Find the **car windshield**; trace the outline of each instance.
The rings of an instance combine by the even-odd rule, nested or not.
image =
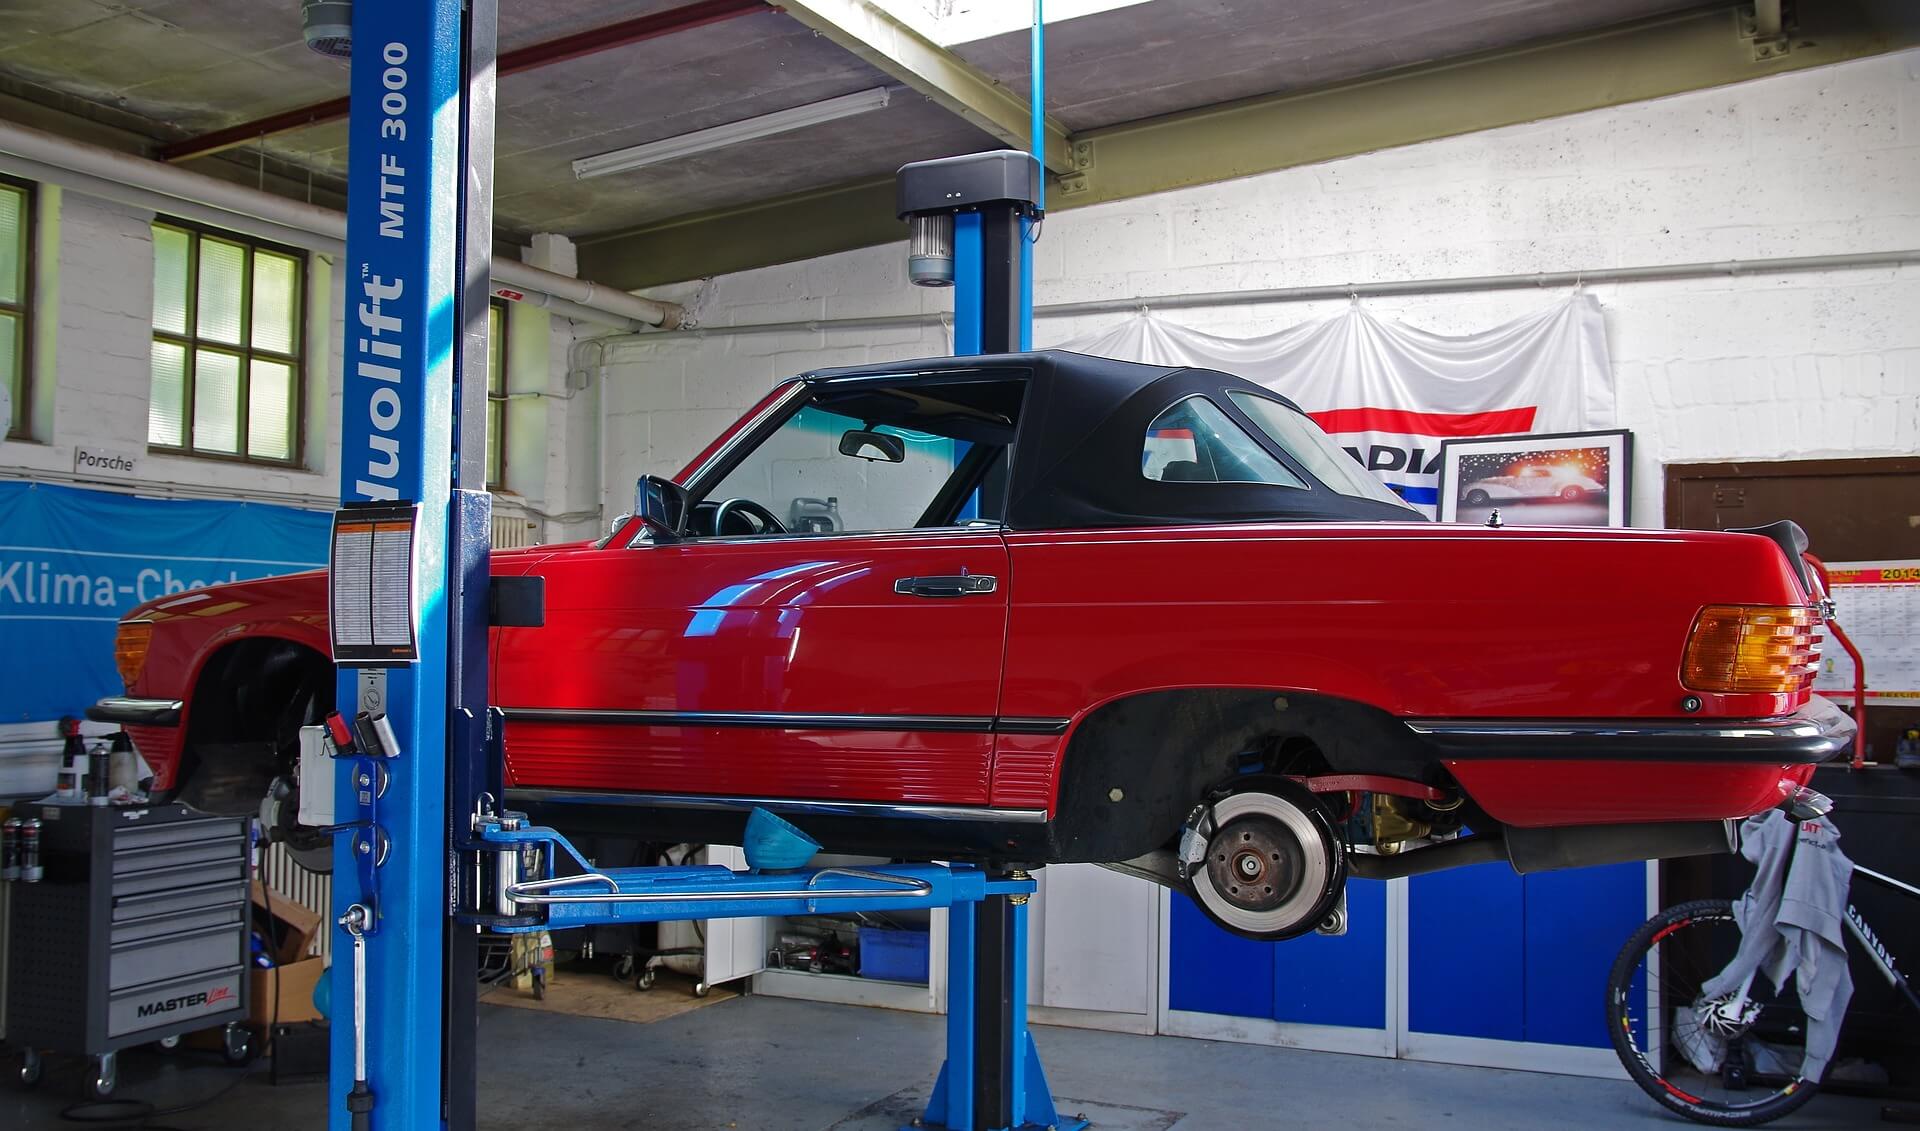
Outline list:
[[[696,500],[688,526],[691,534],[737,535],[882,531],[999,521],[1004,510],[1006,449],[1011,443],[1025,382],[1014,380],[975,380],[942,384],[822,386]]]
[[[1239,391],[1228,391],[1233,403],[1322,483],[1340,494],[1406,506],[1403,499],[1363,467],[1303,413],[1275,400]]]

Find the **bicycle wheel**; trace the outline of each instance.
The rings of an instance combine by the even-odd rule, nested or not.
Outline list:
[[[1798,1076],[1806,1038],[1806,1021],[1792,990],[1777,994],[1761,974],[1749,990],[1750,1008],[1732,1024],[1710,1014],[1704,1026],[1699,987],[1731,961],[1741,937],[1731,901],[1701,900],[1670,907],[1643,924],[1624,946],[1609,973],[1606,1022],[1615,1051],[1632,1078],[1653,1100],[1691,1120],[1724,1127],[1755,1127],[1795,1111],[1811,1099],[1818,1084]],[[1708,1037],[1704,1055],[1698,1033],[1715,1029],[1723,1031],[1719,1042]],[[1724,1048],[1720,1065],[1713,1065],[1712,1048]]]

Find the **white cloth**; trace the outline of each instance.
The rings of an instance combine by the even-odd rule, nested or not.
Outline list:
[[[1740,828],[1741,854],[1756,866],[1756,877],[1734,909],[1743,938],[1730,965],[1701,986],[1701,997],[1709,1001],[1737,990],[1747,978],[1761,973],[1782,993],[1791,976],[1808,1019],[1803,1076],[1817,1084],[1831,1056],[1853,991],[1845,945],[1844,925],[1852,863],[1838,848],[1839,832],[1827,817],[1795,822],[1777,809],[1748,818]]]
[[[1057,343],[1058,348],[1124,360],[1219,369],[1262,385],[1289,397],[1376,474],[1431,517],[1437,497],[1440,442],[1447,437],[1579,431],[1612,426],[1615,392],[1601,308],[1593,296],[1580,291],[1550,307],[1480,333],[1452,337],[1377,318],[1357,301],[1340,314],[1248,339],[1220,338],[1145,312],[1110,330]]]

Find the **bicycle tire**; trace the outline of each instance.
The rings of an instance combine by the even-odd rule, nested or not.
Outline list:
[[[1693,925],[1715,925],[1738,934],[1731,900],[1706,899],[1680,904],[1662,911],[1644,923],[1624,945],[1610,970],[1607,984],[1606,1025],[1613,1048],[1632,1080],[1651,1098],[1669,1110],[1696,1122],[1723,1127],[1754,1127],[1782,1118],[1808,1103],[1817,1092],[1818,1082],[1795,1079],[1772,1094],[1747,1104],[1724,1103],[1694,1095],[1666,1078],[1661,1067],[1636,1042],[1634,997],[1645,992],[1645,986],[1635,987],[1648,952]]]

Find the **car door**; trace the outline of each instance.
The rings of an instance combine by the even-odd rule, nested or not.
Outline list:
[[[538,629],[502,629],[495,698],[507,712],[507,784],[513,788],[979,805],[987,802],[1008,604],[1007,549],[997,524],[914,527],[919,515],[964,454],[914,432],[907,462],[889,467],[842,462],[832,429],[807,420],[797,434],[773,436],[720,485],[819,532],[708,532],[665,544],[643,540],[561,550],[538,565],[546,580],[546,624]]]

